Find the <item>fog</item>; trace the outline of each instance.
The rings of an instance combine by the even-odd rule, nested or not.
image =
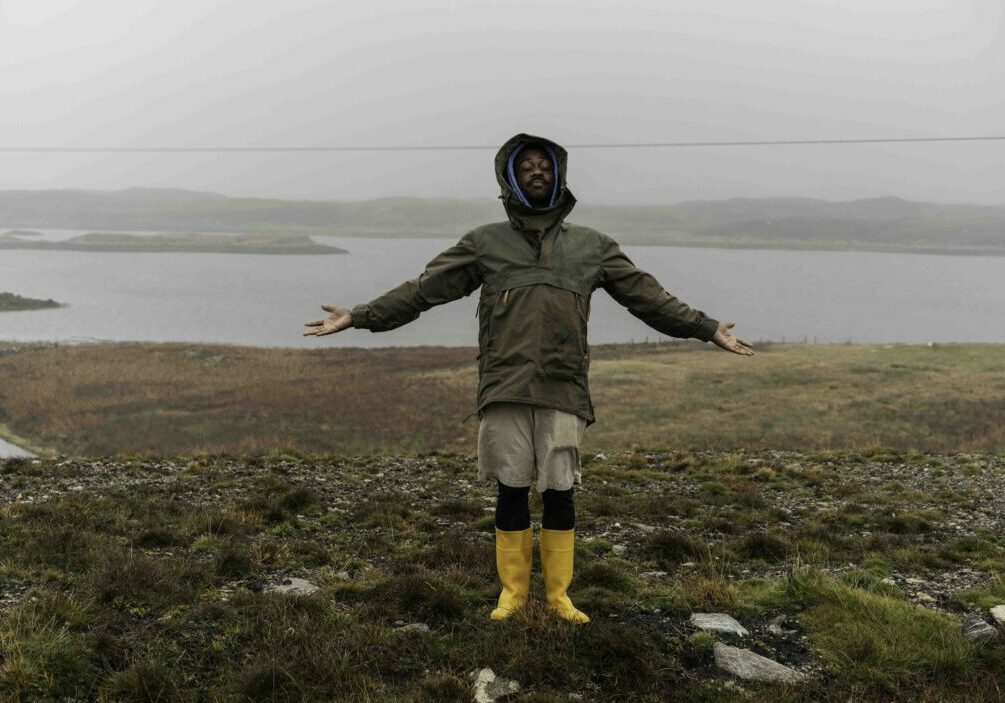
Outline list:
[[[956,136],[1000,134],[1005,123],[1005,48],[1000,0],[691,0],[620,3],[583,0],[331,3],[305,0],[204,2],[1,0],[0,13],[0,147],[223,147],[498,144],[522,130],[568,143]],[[914,199],[1005,204],[1001,192],[1005,142],[607,150],[573,149],[569,182],[579,197],[597,203],[669,203],[687,199],[787,195],[840,199],[893,195]],[[128,154],[4,153],[0,189],[178,187],[240,195],[345,200],[395,195],[493,197],[492,149],[448,152]]]

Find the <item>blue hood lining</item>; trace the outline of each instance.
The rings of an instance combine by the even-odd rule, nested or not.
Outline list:
[[[533,207],[520,188],[516,177],[514,168],[516,160],[519,155],[529,143],[520,142],[511,151],[507,161],[507,176],[508,182],[522,204],[528,207]],[[549,145],[545,144],[540,144],[547,152],[552,162],[554,179],[552,191],[548,207],[553,207],[556,203],[560,189],[559,184],[558,162],[555,153]]]

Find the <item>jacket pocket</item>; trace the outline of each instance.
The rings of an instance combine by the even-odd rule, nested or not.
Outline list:
[[[489,355],[492,349],[496,346],[495,334],[495,319],[499,312],[499,307],[504,299],[504,291],[482,296],[479,302],[477,313],[479,320],[479,353],[476,359],[484,362],[484,358]]]
[[[563,305],[554,307],[542,321],[542,335],[540,349],[541,375],[556,379],[572,381],[584,381],[588,357],[586,334],[586,320],[588,316],[587,302],[577,293],[570,292],[572,299],[566,298]]]

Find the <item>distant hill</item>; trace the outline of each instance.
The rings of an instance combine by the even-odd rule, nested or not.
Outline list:
[[[848,201],[832,201],[803,198],[732,199],[649,206],[591,206],[580,203],[570,220],[603,230],[623,243],[727,247],[756,247],[929,252],[934,253],[1005,254],[1005,208],[965,204],[939,204],[890,197]],[[112,231],[148,230],[182,232],[383,237],[459,237],[466,230],[483,223],[505,219],[499,200],[390,198],[351,202],[311,201],[229,197],[221,194],[173,189],[133,188],[119,191],[41,190],[0,191],[0,228],[53,228]]]

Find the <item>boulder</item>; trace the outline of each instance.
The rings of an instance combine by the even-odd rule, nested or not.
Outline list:
[[[997,631],[994,627],[987,623],[982,615],[978,613],[969,613],[964,617],[963,626],[964,635],[969,639],[975,641],[993,638],[997,635]]]
[[[730,615],[722,613],[693,613],[690,618],[689,623],[702,630],[735,635],[743,637],[749,635],[749,631]]]
[[[729,646],[716,641],[713,651],[715,664],[721,669],[741,679],[768,682],[777,682],[794,684],[802,682],[808,678],[807,674],[802,673],[748,650]]]
[[[995,606],[990,609],[990,614],[998,626],[1005,627],[1005,604]]]

